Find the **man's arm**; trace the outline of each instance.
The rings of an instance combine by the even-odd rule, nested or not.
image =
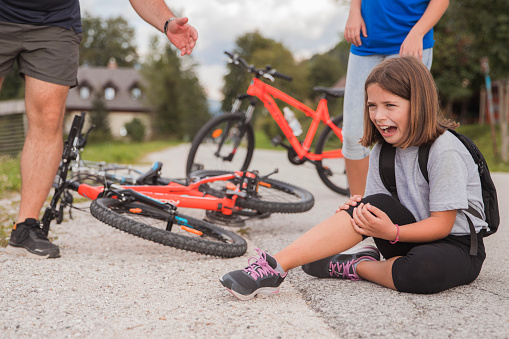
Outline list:
[[[198,34],[195,28],[187,23],[189,18],[177,18],[173,12],[169,9],[164,0],[129,0],[132,6],[141,18],[162,32],[164,32],[164,27],[167,20],[171,18],[176,18],[176,19],[169,22],[166,33],[169,40],[174,46],[181,50],[181,55],[191,54],[197,40]]]

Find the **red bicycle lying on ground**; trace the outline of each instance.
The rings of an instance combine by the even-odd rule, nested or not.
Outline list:
[[[82,134],[85,113],[74,117],[70,133],[65,144],[61,163],[54,183],[55,193],[43,216],[43,229],[47,234],[52,220],[62,221],[65,207],[72,207],[73,198],[69,191],[74,191],[91,200],[90,211],[95,218],[109,225],[136,236],[165,245],[200,253],[226,257],[235,257],[245,253],[247,246],[245,240],[233,232],[224,229],[210,222],[221,222],[228,225],[242,223],[245,218],[264,217],[271,213],[297,213],[309,210],[314,204],[313,196],[305,190],[289,184],[250,172],[200,171],[193,174],[191,179],[185,182],[166,179],[161,177],[161,163],[156,162],[150,170],[144,173],[129,169],[130,174],[118,175],[123,166],[86,162],[80,159],[80,152],[86,144],[89,132]],[[184,215],[177,211],[177,207],[193,208],[207,210],[209,222]],[[71,178],[67,180],[69,173]]]
[[[237,55],[225,52],[231,58],[230,62],[244,68],[254,76],[246,94],[240,95],[234,104],[231,112],[217,116],[212,119],[199,130],[192,143],[189,153],[186,166],[186,174],[190,175],[194,171],[204,169],[225,169],[230,171],[241,170],[247,170],[252,158],[255,145],[254,131],[251,122],[256,103],[255,97],[261,100],[268,111],[279,126],[290,145],[285,144],[282,137],[273,138],[273,144],[285,147],[288,151],[288,157],[291,164],[300,165],[308,162],[314,165],[322,181],[332,190],[345,195],[349,194],[348,184],[342,151],[342,115],[334,118],[330,117],[327,103],[329,98],[344,96],[344,89],[317,87],[313,89],[322,95],[316,111],[310,108],[287,94],[260,80],[262,78],[267,78],[273,81],[275,77],[289,80],[293,78],[278,72],[269,66],[264,69],[259,69],[247,64],[245,60]],[[274,99],[278,99],[313,119],[302,143],[298,139],[291,127],[296,121],[288,117],[288,122]],[[326,124],[316,141],[315,152],[311,151],[312,144],[320,123]],[[239,111],[243,100],[250,100],[249,105],[246,111]],[[291,116],[292,114],[288,107],[283,107],[284,111]]]

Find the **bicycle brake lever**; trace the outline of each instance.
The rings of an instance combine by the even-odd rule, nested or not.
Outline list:
[[[275,170],[270,173],[264,176],[260,177],[260,179],[265,179],[272,175],[278,173],[279,171],[277,167]]]
[[[275,80],[275,79],[272,75],[265,73],[264,72],[263,77],[268,79],[272,82],[276,81]]]

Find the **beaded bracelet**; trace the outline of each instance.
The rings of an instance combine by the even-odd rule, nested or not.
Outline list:
[[[394,241],[390,241],[391,244],[394,244],[398,242],[399,240],[399,225],[395,224],[394,224],[397,228],[397,235],[395,240]]]

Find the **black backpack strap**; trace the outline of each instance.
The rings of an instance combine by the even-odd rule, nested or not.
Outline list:
[[[424,145],[419,147],[418,156],[418,161],[421,172],[427,182],[429,183],[429,178],[428,173],[427,166],[431,145]]]
[[[469,255],[474,256],[478,255],[477,254],[478,248],[478,243],[477,234],[474,227],[473,223],[468,215],[465,215],[468,221],[469,226],[470,230],[470,243],[471,241]]]
[[[382,181],[387,190],[391,193],[392,197],[399,200],[397,193],[395,173],[395,160],[396,148],[387,142],[383,142],[381,147],[379,159],[379,173]]]
[[[429,183],[429,178],[427,168],[427,166],[431,145],[425,145],[419,147],[418,161],[421,172],[427,182]],[[475,232],[475,228],[471,219],[468,215],[465,214],[469,225],[470,233],[470,249],[469,254],[473,256],[477,255],[478,246],[477,237],[477,233]],[[480,213],[476,210],[470,206],[466,211],[478,218],[483,219]]]

